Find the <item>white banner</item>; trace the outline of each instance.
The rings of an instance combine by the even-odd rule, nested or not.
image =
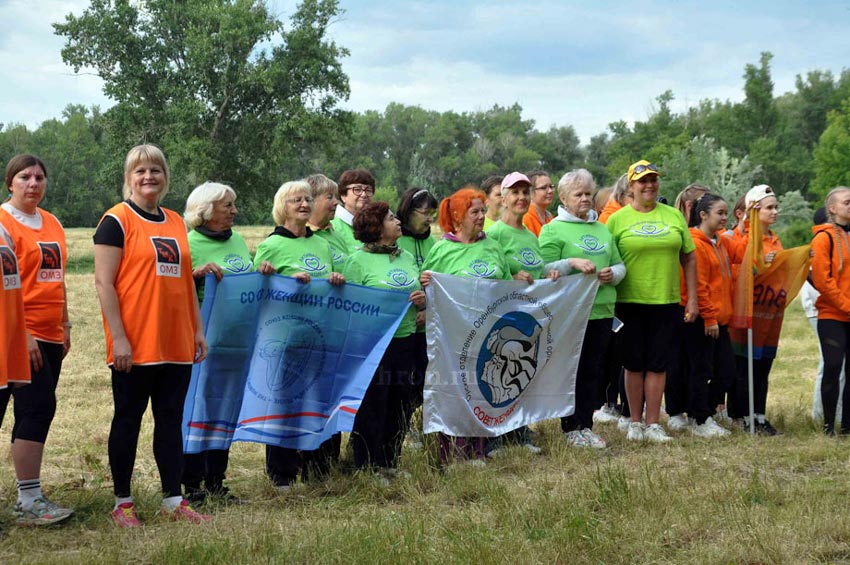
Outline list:
[[[575,379],[586,326],[598,285],[597,276],[579,274],[561,278],[557,281],[541,280],[530,285],[525,282],[469,278],[433,273],[427,292],[427,318],[426,325],[429,361],[424,383],[424,433],[441,432],[454,436],[493,437],[537,421],[573,414],[575,402]]]

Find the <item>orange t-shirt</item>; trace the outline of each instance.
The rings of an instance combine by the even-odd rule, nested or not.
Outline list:
[[[533,204],[529,205],[529,210],[523,217],[523,224],[538,238],[543,225],[547,224],[553,219],[553,215],[549,211],[544,209],[542,212]]]
[[[116,275],[115,284],[122,322],[131,347],[134,365],[152,365],[166,363],[189,364],[194,363],[195,349],[194,336],[195,332],[194,287],[190,252],[184,222],[177,213],[163,208],[164,221],[151,221],[141,216],[127,204],[122,202],[107,211],[105,215],[112,216],[120,225],[124,234],[123,255]],[[107,322],[104,318],[107,347],[107,364],[113,364],[112,337]]]
[[[40,229],[33,229],[21,223],[4,209],[0,207],[0,221],[11,237],[20,268],[26,321],[26,328],[34,338],[47,342],[64,343],[64,331],[62,325],[66,300],[64,278],[67,253],[64,231],[59,221],[51,214],[41,209],[37,209],[42,217],[42,225]]]
[[[15,252],[9,245],[0,228],[0,273],[2,277],[0,284],[0,340],[0,388],[6,388],[9,383],[29,383],[31,379],[30,365],[25,332],[23,330],[25,322],[21,275]]]

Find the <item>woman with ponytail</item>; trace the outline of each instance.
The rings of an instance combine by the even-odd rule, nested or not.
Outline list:
[[[694,435],[707,438],[729,435],[729,431],[717,424],[712,416],[719,405],[725,404],[725,396],[730,388],[735,369],[728,328],[732,313],[732,277],[727,240],[716,235],[725,227],[728,216],[728,205],[719,195],[705,193],[689,205],[689,229],[696,247],[695,252],[697,263],[697,293],[699,314],[694,324],[684,324],[682,328],[682,369],[687,383],[688,415],[696,421],[691,430]],[[682,303],[686,302],[686,294],[682,293]]]
[[[838,187],[831,190],[827,196],[825,203],[830,222],[815,227],[812,243],[813,258],[811,270],[814,286],[821,293],[816,302],[818,313],[817,327],[824,363],[821,391],[824,417],[824,434],[835,435],[835,421],[839,392],[839,378],[844,363],[850,351],[850,272],[844,270],[850,260],[850,187]],[[850,387],[844,387],[840,431],[842,435],[850,433]]]
[[[487,237],[483,231],[486,195],[477,188],[465,187],[443,200],[439,208],[439,223],[444,235],[432,248],[422,268],[421,283],[424,289],[431,282],[431,271],[465,277],[511,280],[511,272],[504,252],[496,241]],[[445,462],[470,460],[483,464],[485,438],[453,438],[440,434],[440,458]]]

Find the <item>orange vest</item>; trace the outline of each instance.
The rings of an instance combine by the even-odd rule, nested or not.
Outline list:
[[[22,287],[27,329],[34,338],[51,343],[64,343],[64,333],[62,325],[65,305],[65,292],[64,277],[67,254],[64,230],[56,217],[42,209],[38,209],[42,219],[42,229],[35,230],[23,225],[4,209],[0,208],[0,221],[11,236],[22,275]]]
[[[2,277],[0,284],[0,349],[0,388],[5,388],[10,383],[29,383],[31,379],[29,356],[27,349],[26,335],[23,329],[25,322],[22,288],[22,280],[17,258],[13,250],[7,245],[4,238],[0,235],[0,273]]]
[[[124,232],[123,254],[114,283],[118,298],[121,319],[131,347],[134,365],[150,365],[166,363],[190,364],[194,362],[195,350],[194,338],[195,330],[194,291],[191,258],[185,226],[181,217],[171,210],[162,209],[166,219],[161,222],[149,221],[138,214],[127,204],[122,202],[105,213],[118,221]],[[112,338],[107,322],[104,318],[107,348],[107,364],[113,364]]]

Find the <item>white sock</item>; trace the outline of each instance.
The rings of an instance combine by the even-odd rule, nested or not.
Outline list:
[[[132,496],[124,497],[117,497],[116,495],[114,510],[118,509],[119,505],[127,503],[133,503],[133,498]]]
[[[18,502],[23,510],[29,510],[32,506],[35,499],[42,496],[40,478],[33,478],[35,479],[18,480],[16,481],[18,492]]]
[[[162,506],[165,509],[170,512],[174,511],[183,501],[183,497],[179,495],[177,496],[167,497],[163,499]]]

